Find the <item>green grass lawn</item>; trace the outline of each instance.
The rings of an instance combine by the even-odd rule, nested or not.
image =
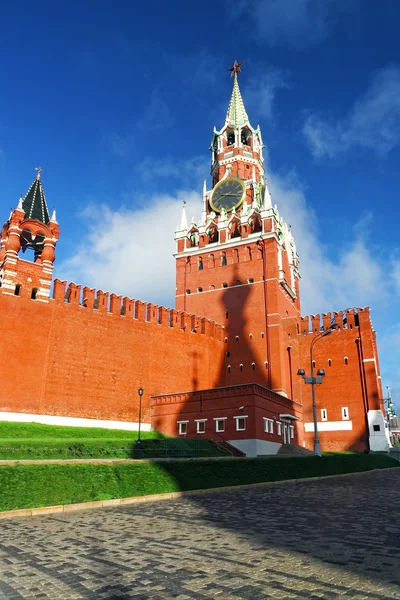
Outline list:
[[[227,456],[226,452],[220,450],[206,440],[194,440],[170,438],[158,432],[141,432],[142,450],[137,449],[138,432],[98,428],[89,428],[54,426],[31,423],[0,422],[0,459],[20,460],[25,459],[55,459],[98,458],[155,458],[173,456],[189,456],[197,454],[204,457],[215,456]]]
[[[63,465],[30,465],[0,466],[0,510],[26,508],[146,495],[186,490],[204,489],[260,482],[274,481],[366,471],[379,468],[400,467],[399,462],[385,455],[335,455],[319,457],[310,457],[241,459],[201,460],[170,460],[159,462],[152,461],[131,463]]]

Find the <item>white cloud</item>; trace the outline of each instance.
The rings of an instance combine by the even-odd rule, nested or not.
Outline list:
[[[87,240],[76,249],[75,254],[56,268],[58,277],[107,291],[170,306],[174,306],[175,274],[175,261],[172,255],[175,251],[174,232],[180,220],[183,200],[186,200],[188,214],[197,214],[202,203],[201,196],[193,191],[181,191],[174,195],[164,195],[136,198],[134,208],[122,207],[114,211],[106,205],[101,206],[101,210],[91,210],[90,206],[85,212],[89,212],[91,218]]]
[[[168,128],[173,125],[174,121],[171,111],[168,105],[156,89],[152,95],[149,104],[142,117],[137,124],[138,128],[144,131],[160,131]]]
[[[332,119],[325,119],[316,114],[309,115],[304,125],[303,132],[307,142],[314,156],[318,158],[325,156],[331,157],[354,148],[366,148],[375,150],[379,155],[384,155],[400,144],[400,69],[395,67],[389,67],[375,74],[368,89],[355,103],[347,116],[336,121]]]
[[[144,182],[148,183],[155,180],[155,178],[172,178],[178,180],[181,187],[190,189],[192,186],[200,190],[205,176],[209,172],[210,164],[210,160],[207,160],[205,156],[198,156],[188,159],[178,159],[168,156],[162,159],[154,159],[150,157],[146,157],[142,162],[137,165],[137,172]]]
[[[400,259],[396,259],[392,261],[392,279],[398,294],[400,297]],[[399,335],[399,349],[400,347],[400,333]]]
[[[313,210],[307,205],[305,195],[301,185],[293,173],[283,176],[269,175],[268,180],[272,197],[284,219],[291,224],[300,259],[301,280],[300,284],[302,313],[307,314],[337,310],[353,306],[364,306],[379,299],[382,303],[385,293],[384,274],[379,260],[373,256],[367,245],[364,231],[365,227],[357,226],[349,234],[350,241],[345,245],[337,249],[337,255],[333,258],[328,255],[328,250],[318,236],[318,222]]]
[[[132,133],[128,133],[124,135],[119,134],[114,132],[105,136],[105,141],[108,146],[111,153],[119,158],[125,158],[129,156],[135,144],[135,138]]]
[[[286,45],[298,48],[307,48],[312,47],[320,43],[331,34],[338,20],[339,14],[343,11],[355,10],[356,2],[349,3],[342,0],[242,0],[235,5],[234,10],[231,2],[227,3],[228,14],[235,19],[242,20],[247,16],[252,22],[252,31],[258,42],[272,47],[282,45]]]
[[[85,244],[79,247],[74,255],[57,269],[58,276],[117,293],[130,294],[145,300],[173,304],[175,267],[172,255],[174,251],[174,232],[180,218],[182,201],[186,199],[189,221],[192,215],[198,218],[202,208],[202,200],[200,194],[193,190],[193,186],[185,191],[181,190],[171,195],[143,196],[132,198],[132,208],[127,206],[114,210],[104,205],[100,211],[91,211],[91,215],[99,215],[91,224]],[[379,299],[382,303],[385,288],[383,272],[378,259],[373,256],[366,243],[363,227],[355,227],[350,243],[338,249],[336,258],[330,258],[324,245],[317,236],[317,218],[308,206],[301,185],[293,174],[282,176],[270,173],[268,179],[274,203],[277,203],[281,214],[291,224],[300,257],[302,313],[311,313],[341,309],[355,305],[362,306]],[[149,169],[149,176],[166,176],[175,171],[172,163],[156,162]],[[199,168],[198,159],[194,158],[194,165]],[[187,161],[188,170],[191,163]]]
[[[243,95],[245,102],[245,106],[250,109],[258,120],[265,119],[273,120],[273,111],[276,94],[278,90],[289,87],[286,74],[282,71],[271,68],[259,76],[250,78],[246,84]]]

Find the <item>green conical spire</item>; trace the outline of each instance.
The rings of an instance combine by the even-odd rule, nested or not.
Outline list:
[[[391,387],[387,386],[388,392],[387,405],[387,409],[388,413],[392,416],[396,416],[396,412],[391,396],[390,388]]]
[[[50,218],[46,201],[41,181],[41,169],[37,167],[37,175],[24,198],[22,204],[22,208],[25,213],[25,218],[38,220],[45,224],[49,222]]]
[[[233,78],[234,80],[232,93],[226,116],[226,125],[236,129],[240,127],[249,122],[248,116],[244,105],[239,86],[238,81],[237,72],[235,69],[233,72]]]

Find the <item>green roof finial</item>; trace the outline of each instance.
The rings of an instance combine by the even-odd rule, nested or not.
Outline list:
[[[229,69],[234,80],[232,93],[226,116],[226,125],[227,125],[233,128],[238,128],[249,122],[248,116],[244,105],[239,86],[237,74],[241,71],[241,66],[243,62],[239,63],[235,60],[233,67]]]

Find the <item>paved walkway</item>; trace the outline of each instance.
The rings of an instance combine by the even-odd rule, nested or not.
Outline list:
[[[0,599],[100,600],[105,599],[172,599],[188,600],[215,599],[317,599],[348,598],[375,600],[400,599],[400,524],[399,505],[400,469],[334,479],[292,483],[153,503],[67,514],[5,520],[0,523]]]

